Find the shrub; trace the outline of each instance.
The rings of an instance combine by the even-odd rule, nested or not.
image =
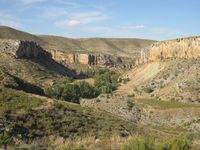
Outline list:
[[[8,133],[2,133],[4,134],[0,134],[0,147],[3,147],[5,149],[3,150],[7,150],[8,145],[9,146],[13,146],[15,143],[12,137],[7,134]]]
[[[144,92],[148,93],[152,93],[154,90],[150,87],[146,87],[142,89],[144,90]]]
[[[129,111],[131,111],[134,106],[133,100],[129,98],[127,101],[127,106]]]

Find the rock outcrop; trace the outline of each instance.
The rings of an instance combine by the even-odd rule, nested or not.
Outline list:
[[[1,53],[5,53],[16,58],[27,58],[43,56],[50,56],[50,53],[47,52],[42,49],[36,42],[30,41],[14,40],[8,39],[10,40],[1,39],[0,42],[0,51]]]
[[[57,51],[52,51],[51,54],[53,59],[59,62],[64,62],[66,64],[73,64],[77,63],[85,65],[95,65],[104,66],[108,66],[123,65],[121,66],[126,67],[128,66],[129,68],[133,66],[131,63],[127,63],[123,64],[123,58],[113,56],[109,55],[99,54],[70,54]]]
[[[148,54],[147,56],[148,49],[147,48],[143,48],[142,50],[141,48],[140,57],[138,60],[137,58],[135,64],[137,67],[137,65],[145,63],[148,61]]]
[[[148,55],[148,59],[154,61],[163,59],[168,58],[195,58],[200,57],[200,37],[190,37],[192,38],[179,39],[167,41],[159,42],[152,45],[149,49]]]

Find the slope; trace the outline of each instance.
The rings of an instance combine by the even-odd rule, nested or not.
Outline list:
[[[129,95],[133,94],[135,90],[139,85],[143,85],[144,84],[153,78],[164,68],[164,64],[157,62],[150,62],[152,63],[145,64],[141,66],[130,71],[123,75],[124,78],[128,78],[130,81],[129,80],[126,84],[122,84],[117,90],[116,93],[128,96]]]
[[[141,90],[148,95],[151,95],[159,99],[170,101],[192,102],[200,102],[200,73],[200,58],[195,58],[197,59],[180,59],[164,60],[165,65],[166,64],[164,69],[151,80],[142,86],[150,89],[148,94],[148,91],[145,92],[141,86],[140,87]]]
[[[13,137],[18,144],[15,146],[21,149],[57,149],[58,146],[65,145],[71,140],[80,138],[82,139],[90,137],[95,137],[100,140],[116,135],[125,137],[132,134],[136,132],[136,127],[133,123],[119,119],[107,113],[93,110],[88,108],[83,108],[78,105],[65,102],[59,101],[54,100],[43,97],[30,94],[5,88],[0,86],[0,127],[1,125],[0,133],[3,132]],[[95,145],[95,142],[90,144]],[[110,146],[109,144],[103,146]]]
[[[59,64],[52,59],[48,57],[28,58],[27,60],[26,58],[16,59],[4,53],[0,53],[0,72],[2,72],[1,77],[0,84],[5,85],[9,87],[20,89],[25,91],[30,87],[34,87],[29,90],[28,91],[33,92],[35,87],[37,89],[44,88],[52,85],[54,81],[60,78],[69,77],[73,78],[76,77],[76,73],[67,68]]]
[[[34,41],[42,45],[44,44],[44,41],[40,38],[34,35],[30,34],[26,32],[21,31],[5,26],[0,26],[0,38],[5,39],[12,39],[23,40]]]

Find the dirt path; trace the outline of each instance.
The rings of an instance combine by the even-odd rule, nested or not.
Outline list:
[[[164,67],[164,65],[159,62],[150,62],[152,63],[145,64],[142,66],[133,70],[132,70],[125,74],[125,77],[127,77],[131,80],[129,82],[120,86],[116,92],[117,93],[125,95],[129,95],[133,93],[134,88],[143,83],[151,79],[157,75]]]

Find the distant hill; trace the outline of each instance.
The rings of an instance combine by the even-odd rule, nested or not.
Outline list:
[[[45,44],[44,43],[44,41],[38,37],[32,34],[30,34],[26,32],[21,31],[5,26],[0,26],[0,38],[7,39],[12,39],[25,40],[34,41],[40,44],[41,45]]]
[[[81,52],[79,51],[86,53],[99,53],[129,57],[133,57],[138,56],[141,48],[148,47],[148,46],[157,41],[142,39],[123,39],[96,38],[75,39],[56,36],[38,35],[34,35],[8,27],[4,26],[0,26],[0,38],[9,39],[19,39],[35,41],[39,43],[41,45],[47,50],[56,50],[70,53]]]

